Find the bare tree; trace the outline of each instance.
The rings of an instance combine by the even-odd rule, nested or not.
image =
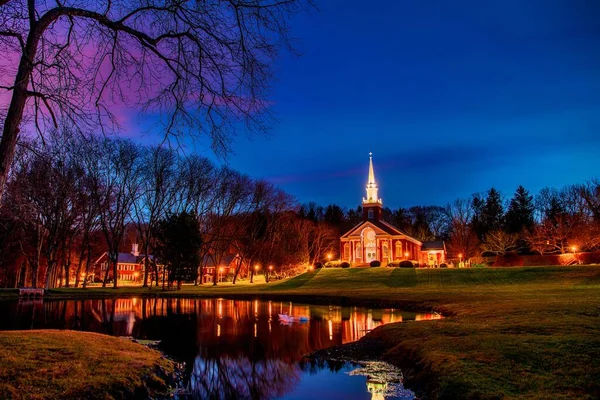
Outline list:
[[[455,255],[462,254],[465,259],[479,255],[479,245],[480,243],[474,230],[472,224],[475,213],[471,205],[471,201],[467,199],[458,199],[447,205],[446,210],[447,214],[450,219],[450,231],[448,245],[448,249]]]
[[[265,97],[272,77],[271,63],[282,45],[288,45],[288,18],[305,7],[301,0],[168,1],[148,0],[71,0],[52,2],[37,0],[1,0],[0,5],[0,49],[6,65],[1,89],[12,97],[5,114],[0,145],[0,195],[3,190],[23,123],[30,120],[40,134],[47,125],[56,125],[62,115],[82,124],[98,124],[104,128],[114,128],[119,119],[112,111],[116,107],[131,106],[160,115],[167,136],[206,134],[212,139],[212,148],[221,151],[226,150],[235,128],[240,120],[250,131],[264,131],[271,124]]]
[[[94,140],[90,139],[91,146],[87,149],[88,153],[87,166],[92,184],[92,192],[98,208],[100,225],[107,247],[113,274],[113,287],[117,288],[118,273],[117,269],[119,249],[125,234],[126,223],[136,198],[139,194],[140,174],[140,149],[129,140],[121,139],[98,138]],[[105,272],[103,286],[106,286],[110,266]]]
[[[176,192],[176,156],[174,152],[162,147],[152,147],[143,153],[142,160],[145,167],[141,171],[139,187],[139,195],[134,198],[132,210],[132,219],[134,220],[144,254],[144,267],[143,287],[148,287],[149,266],[150,268],[149,250],[154,231],[159,220],[163,219],[173,203]]]
[[[515,234],[508,233],[502,230],[496,230],[488,232],[485,236],[481,247],[484,252],[488,252],[492,253],[496,255],[503,255],[510,251],[517,249],[518,240],[518,236]]]

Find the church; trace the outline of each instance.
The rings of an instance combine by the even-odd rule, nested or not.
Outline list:
[[[440,241],[432,242],[422,242],[406,234],[382,219],[383,209],[382,199],[378,195],[378,189],[375,179],[372,156],[370,152],[368,179],[366,190],[366,197],[362,200],[363,214],[363,221],[341,236],[340,241],[340,259],[344,262],[349,262],[352,266],[367,264],[378,259],[383,267],[390,263],[406,260],[432,267],[438,266],[445,262],[446,251],[444,243]]]

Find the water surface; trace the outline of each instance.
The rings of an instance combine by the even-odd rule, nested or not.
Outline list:
[[[119,299],[46,301],[16,301],[0,302],[0,330],[31,329],[70,329],[97,332],[117,336],[131,336],[135,338],[161,341],[161,349],[173,358],[186,363],[187,375],[185,386],[188,398],[251,399],[282,398],[288,399],[317,398],[372,399],[412,398],[412,394],[398,389],[397,382],[383,382],[381,377],[352,374],[359,366],[345,363],[305,361],[303,355],[324,348],[358,340],[375,327],[387,323],[441,318],[436,314],[424,314],[397,310],[301,304],[288,302],[231,300],[227,299],[130,299]],[[293,323],[281,323],[278,314],[286,314],[297,318]]]

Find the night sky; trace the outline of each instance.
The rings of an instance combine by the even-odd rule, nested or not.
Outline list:
[[[374,153],[375,172],[384,206],[395,208],[430,204],[443,205],[456,198],[496,187],[509,199],[519,183],[535,195],[542,187],[581,183],[600,175],[597,160],[600,148],[600,0],[512,0],[491,2],[478,0],[397,0],[393,1],[323,0],[310,14],[295,17],[292,24],[300,57],[285,55],[276,63],[277,79],[270,99],[279,122],[268,138],[256,137],[250,141],[241,133],[227,162],[233,167],[256,178],[265,178],[281,186],[301,202],[336,203],[350,208],[358,205],[365,194],[369,150]]]

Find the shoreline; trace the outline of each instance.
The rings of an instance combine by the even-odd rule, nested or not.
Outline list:
[[[389,307],[439,312],[447,318],[428,321],[393,323],[377,327],[357,342],[320,351],[337,357],[367,354],[399,367],[404,374],[406,387],[419,393],[426,393],[430,399],[485,399],[500,398],[521,399],[542,398],[589,399],[600,398],[600,317],[600,266],[554,267],[504,269],[407,271],[398,269],[326,270],[306,274],[272,285],[229,287],[206,288],[195,291],[168,292],[166,296],[148,293],[149,297],[180,298],[213,298],[287,300],[316,304],[342,304],[372,307]],[[75,293],[50,295],[47,300],[86,300],[92,297]],[[92,298],[144,297],[137,293],[118,292]]]

